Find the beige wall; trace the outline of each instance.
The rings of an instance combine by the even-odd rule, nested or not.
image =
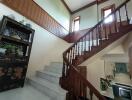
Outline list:
[[[87,77],[90,82],[99,90],[100,90],[100,80],[101,76],[103,78],[105,78],[105,65],[104,67],[105,63],[105,61],[106,60],[102,59],[103,54],[102,56],[96,59],[91,63],[87,65]],[[119,53],[117,54],[122,54],[122,51],[124,51],[121,44],[120,46],[119,44],[119,46],[115,48],[108,52],[109,54],[113,54],[117,52]]]
[[[106,68],[110,70],[112,69],[112,67],[110,68],[109,66],[105,66],[105,61],[106,60],[102,59],[103,54],[102,56],[98,57],[95,59],[90,63],[90,62],[86,65],[86,63],[89,61],[87,59],[87,62],[86,61],[85,64],[82,64],[88,67],[87,68],[87,78],[90,83],[99,91],[101,91],[100,86],[100,78],[105,78],[105,77],[108,73],[107,74]],[[124,51],[122,45],[121,45],[117,46],[117,47],[113,49],[106,53],[110,54],[114,54],[118,52],[118,54],[122,54],[123,52],[121,51]],[[93,98],[93,100],[98,100],[95,95]],[[110,74],[113,72],[109,71],[109,75]],[[110,66],[112,65],[108,63]]]
[[[129,49],[132,45],[132,33],[131,31],[123,43],[123,47],[126,52],[128,52],[128,47]]]
[[[31,24],[33,29],[35,29],[35,33],[32,49],[30,58],[28,67],[28,71],[27,76],[29,76],[34,75],[35,71],[41,69],[43,69],[45,65],[52,61],[60,61],[61,63],[62,59],[62,52],[68,48],[70,44],[66,43],[66,42],[50,33],[33,22],[29,20],[24,18],[24,17],[12,10],[0,3],[0,19],[2,19],[3,15],[8,15],[13,14],[18,22],[19,21],[20,21],[24,19],[26,20],[26,22]]]
[[[109,51],[107,48],[107,52],[104,50],[95,56],[92,60],[88,60],[90,59],[86,60],[83,64],[80,65],[87,66],[87,78],[89,82],[90,80],[90,84],[91,82],[93,86],[100,91],[100,80],[101,76],[103,78],[105,78],[105,66],[104,66],[105,64],[105,60],[103,59],[102,58],[104,54],[104,53],[101,53],[104,52],[105,52],[105,54],[116,54],[116,53],[120,54],[124,54],[125,53],[122,45],[120,44],[119,46],[119,44],[115,46],[114,47],[113,49],[109,49]],[[111,48],[113,47],[108,47]]]

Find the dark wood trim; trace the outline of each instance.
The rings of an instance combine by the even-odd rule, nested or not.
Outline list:
[[[85,9],[90,7],[98,3],[96,2],[98,1],[94,1],[90,3],[83,7],[76,10],[71,13],[74,14]],[[99,4],[103,3],[109,0],[102,0],[98,2],[100,3]]]
[[[91,28],[87,28],[87,29],[80,30],[75,32],[72,32],[64,38],[64,39],[70,43],[74,43],[75,42],[81,37],[88,32]]]
[[[132,79],[132,45],[129,49],[129,60],[130,68],[130,72],[129,72]]]
[[[9,7],[15,11],[26,17],[34,22],[46,30],[53,34],[62,39],[68,34],[65,34],[70,32],[66,29],[51,16],[44,10],[35,2],[32,0],[2,0],[1,2],[5,5]]]
[[[64,0],[61,0],[61,1],[67,9],[71,15],[72,12]]]

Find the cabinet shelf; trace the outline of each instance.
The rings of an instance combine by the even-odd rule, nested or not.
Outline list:
[[[24,86],[25,77],[26,77],[27,68],[31,51],[33,41],[34,33],[35,31],[31,28],[24,25],[6,16],[4,16],[0,24],[1,24],[0,27],[0,73],[1,71],[0,80],[0,92],[2,91],[9,90],[13,88],[18,88],[16,87]]]
[[[0,58],[0,63],[9,63],[7,64],[12,63],[13,64],[14,63],[18,63],[27,64],[27,57],[13,57],[15,58],[11,57],[2,57],[4,58]]]
[[[32,44],[29,42],[23,41],[9,36],[2,35],[1,38],[1,40],[3,40],[14,43],[18,44],[27,45],[27,46]]]

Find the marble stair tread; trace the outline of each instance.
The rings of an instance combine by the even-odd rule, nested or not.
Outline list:
[[[48,80],[37,77],[33,76],[35,77],[32,77],[29,79],[37,83],[38,83],[38,84],[48,88],[48,89],[53,90],[53,91],[63,95],[65,95],[67,92],[58,85],[50,82]]]
[[[59,82],[61,75],[51,72],[45,71],[37,71],[36,74],[36,76],[41,78],[44,79],[49,80],[47,81],[52,82],[56,84],[59,84]]]
[[[63,67],[63,63],[61,62],[51,62],[50,65],[55,65],[61,67]]]
[[[33,87],[28,84],[24,84],[26,85],[22,88],[13,89],[8,91],[2,92],[0,94],[0,100],[50,100],[52,99],[48,96],[37,90]]]
[[[60,78],[62,76],[60,74],[51,72],[49,71],[44,71],[40,70],[37,72],[40,72],[51,76]]]
[[[62,73],[62,68],[54,65],[53,66],[51,65],[47,66],[45,66],[44,69],[44,71],[46,71],[59,74],[61,75]]]

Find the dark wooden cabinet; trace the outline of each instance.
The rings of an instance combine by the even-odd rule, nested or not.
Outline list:
[[[1,22],[0,31],[0,91],[3,91],[19,87],[23,87],[24,85],[25,78],[28,64],[31,50],[34,34],[34,30],[29,27],[26,26],[6,16],[4,16]]]

